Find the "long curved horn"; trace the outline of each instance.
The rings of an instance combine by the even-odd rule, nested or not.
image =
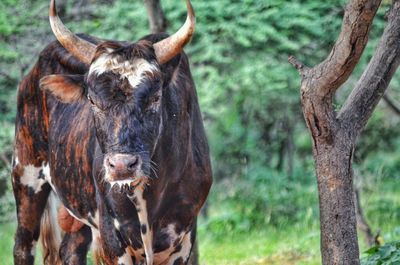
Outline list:
[[[93,44],[80,38],[71,32],[62,22],[58,16],[57,13],[55,0],[50,0],[49,19],[52,30],[57,39],[65,49],[69,51],[72,55],[85,64],[90,65],[92,59],[94,55],[97,47]]]
[[[181,52],[184,47],[190,40],[194,32],[195,28],[195,16],[193,8],[190,2],[190,0],[186,0],[187,10],[188,11],[187,18],[184,25],[175,33],[169,37],[154,44],[155,53],[158,61],[161,65],[171,60],[175,56]]]

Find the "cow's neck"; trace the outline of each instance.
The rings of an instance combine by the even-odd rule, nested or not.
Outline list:
[[[134,203],[138,214],[138,218],[140,223],[140,232],[144,250],[146,255],[146,264],[151,265],[153,264],[154,253],[153,252],[153,232],[152,227],[149,221],[148,214],[147,206],[147,202],[144,197],[144,190],[146,184],[143,184],[138,187],[136,187],[132,195],[129,196],[130,200]]]

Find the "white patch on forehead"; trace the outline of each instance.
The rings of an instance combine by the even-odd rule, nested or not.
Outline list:
[[[151,73],[159,71],[158,65],[150,63],[144,59],[140,58],[132,61],[125,61],[127,60],[121,62],[119,57],[113,56],[109,54],[105,54],[100,56],[97,60],[92,63],[89,70],[89,75],[95,74],[98,76],[108,71],[115,73],[120,75],[121,79],[127,78],[129,82],[132,87],[135,88],[145,80],[145,73]]]
[[[32,165],[31,165],[24,166],[24,168],[23,174],[20,178],[21,185],[28,186],[28,187],[33,189],[35,194],[41,191],[42,187],[46,182],[46,181],[43,175],[42,167],[36,167]]]

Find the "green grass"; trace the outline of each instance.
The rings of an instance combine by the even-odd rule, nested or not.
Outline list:
[[[287,264],[310,265],[319,264],[319,236],[317,227],[311,228],[311,230],[306,232],[295,229],[287,228],[280,231],[272,229],[266,229],[262,231],[252,231],[247,234],[243,234],[228,235],[223,238],[216,238],[207,234],[207,232],[200,227],[199,232],[201,264],[206,265],[218,264],[219,265],[228,265],[239,264],[243,265],[262,264],[278,264],[283,265]],[[0,264],[13,264],[12,254],[12,250],[14,242],[15,223],[0,224]],[[36,264],[40,264],[40,257],[36,257]]]
[[[206,265],[228,265],[238,264],[242,265],[261,264],[278,264],[283,265],[288,264],[309,265],[320,264],[319,243],[319,233],[317,227],[311,227],[306,231],[302,231],[298,229],[287,227],[280,231],[275,229],[267,228],[263,230],[253,231],[246,233],[231,235],[218,239],[208,235],[200,228],[199,234],[200,246],[201,264]]]
[[[262,265],[315,265],[320,264],[319,241],[319,227],[316,225],[308,227],[299,226],[299,225],[283,227],[279,229],[267,227],[246,233],[232,233],[222,237],[216,237],[208,231],[200,224],[199,228],[200,258],[202,265],[251,265],[255,264]],[[12,254],[12,250],[14,242],[15,223],[0,224],[0,264],[9,265],[13,264]],[[383,237],[388,240],[393,239],[400,232],[386,232]],[[362,235],[360,237],[360,247],[362,254],[367,248],[363,241]],[[391,227],[387,222],[381,231],[389,231],[393,230],[393,222]],[[36,264],[41,264],[40,257],[36,257]]]
[[[210,227],[208,221],[199,220],[198,233],[200,252],[201,265],[302,265],[315,265],[320,264],[319,230],[318,217],[313,215],[308,219],[304,219],[300,222],[286,222],[278,225],[266,224],[261,226],[238,230],[231,230],[224,225],[223,206],[214,200],[211,204],[210,218],[219,218],[219,225]],[[367,218],[374,232],[380,229],[384,242],[397,241],[400,237],[400,197],[398,193],[398,180],[385,178],[368,183],[363,191],[362,196],[363,207]],[[13,265],[12,253],[16,223],[0,223],[0,265]],[[359,239],[361,256],[365,256],[364,252],[368,249],[364,241],[363,235],[359,233]],[[308,203],[298,212],[307,211],[307,207],[311,207]],[[36,257],[36,264],[41,264],[40,257]],[[300,216],[308,216],[304,214]]]
[[[9,265],[13,264],[13,254],[14,236],[16,225],[15,223],[6,223],[4,224],[0,224],[0,264]]]

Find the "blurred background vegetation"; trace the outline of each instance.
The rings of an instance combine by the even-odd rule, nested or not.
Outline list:
[[[346,0],[319,1],[313,0],[234,0],[200,1],[192,0],[198,20],[194,38],[185,50],[189,56],[210,143],[215,181],[210,196],[199,223],[199,237],[201,264],[320,264],[319,239],[318,198],[311,149],[311,142],[302,117],[299,95],[300,80],[297,71],[286,61],[290,54],[312,67],[326,57],[337,37],[341,23]],[[22,77],[29,72],[41,50],[54,39],[47,19],[48,0],[1,0],[0,5],[0,239],[0,259],[2,264],[12,264],[13,235],[16,224],[14,201],[11,189],[10,172],[16,105],[16,88]],[[390,242],[400,239],[400,115],[396,103],[400,108],[400,75],[396,74],[386,95],[386,101],[381,102],[359,140],[355,155],[355,184],[360,192],[362,208],[374,234],[380,233],[379,241]],[[150,32],[143,1],[105,0],[57,0],[61,18],[73,31],[87,33],[101,38],[134,41]],[[371,57],[385,25],[385,14],[391,1],[384,1],[374,22],[368,46],[355,72],[337,96],[336,104],[340,106]],[[164,12],[169,22],[168,31],[172,32],[180,27],[185,18],[186,11],[182,1],[161,0]],[[369,248],[360,232],[360,245],[365,264],[378,264],[372,260],[381,254],[398,253],[399,244],[393,244],[383,250],[375,249],[365,252]]]

